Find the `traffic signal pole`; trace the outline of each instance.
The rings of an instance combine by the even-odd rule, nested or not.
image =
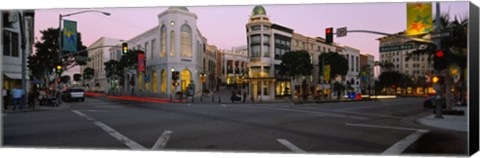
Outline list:
[[[443,118],[442,113],[442,94],[443,94],[442,90],[443,84],[441,83],[436,83],[435,89],[436,93],[435,100],[435,118]],[[440,6],[439,2],[436,2],[436,18],[435,20],[436,30],[440,30],[441,29],[440,16]],[[439,38],[435,40],[435,43],[437,47],[437,50],[441,50],[441,39]],[[435,72],[436,76],[441,76],[441,71],[443,70],[435,69]]]

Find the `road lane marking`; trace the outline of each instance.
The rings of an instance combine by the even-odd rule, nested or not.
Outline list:
[[[82,110],[82,111],[95,112],[108,112],[110,111],[100,110]]]
[[[391,118],[400,119],[404,118],[405,117],[392,116],[388,115],[374,114],[360,112],[344,111],[338,110],[334,110],[332,111],[343,113],[347,113],[356,114],[368,116],[381,117]]]
[[[173,132],[169,130],[164,131],[163,133],[158,139],[154,145],[151,150],[159,150],[164,149],[170,137]]]
[[[364,127],[379,128],[393,129],[402,130],[410,130],[417,131],[428,132],[428,130],[422,129],[411,128],[403,127],[384,126],[380,125],[361,124],[347,123],[345,123],[345,125],[350,126]]]
[[[306,153],[306,152],[293,144],[288,141],[289,140],[283,139],[277,139],[277,141],[281,143],[281,144],[285,146],[289,149],[295,153]]]
[[[188,104],[187,105],[187,106],[191,106],[193,104],[190,103]]]
[[[290,109],[278,108],[260,107],[247,107],[250,108],[265,109],[269,109],[283,111],[288,111],[299,112],[312,114],[316,114],[326,116],[335,117],[339,117],[355,119],[364,120],[369,120],[368,118],[362,117],[352,116],[348,116],[340,114],[334,114],[321,112],[315,111],[300,110]]]
[[[73,110],[71,111],[81,116],[87,118],[85,119],[93,121],[95,125],[96,125],[112,136],[132,149],[141,150],[146,150],[146,148],[132,140],[118,132],[112,128],[105,124],[99,121],[98,121],[91,117],[81,112],[76,110]]]
[[[227,105],[223,104],[220,105],[223,107],[227,107]]]
[[[381,155],[398,155],[400,154],[412,144],[417,140],[424,134],[428,132],[429,131],[419,130],[414,133],[409,135],[403,139],[393,145],[382,153]]]
[[[347,126],[367,127],[374,128],[384,128],[388,129],[405,130],[416,131],[396,143],[383,152],[382,151],[382,155],[398,155],[400,154],[424,134],[429,132],[429,130],[412,128],[401,127],[385,126],[379,125],[359,124],[346,123]]]

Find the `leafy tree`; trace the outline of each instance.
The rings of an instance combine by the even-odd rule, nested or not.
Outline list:
[[[386,61],[382,61],[384,62],[377,62],[376,64],[381,67],[383,71],[392,71],[392,70],[395,66],[392,62]]]
[[[95,72],[93,68],[88,67],[84,69],[83,75],[83,79],[86,80],[91,80],[93,77]]]
[[[49,29],[40,31],[42,35],[41,40],[37,41],[34,45],[36,50],[34,54],[28,57],[28,67],[31,71],[34,78],[39,79],[43,78],[46,75],[50,74],[55,65],[59,63],[58,56],[59,49],[59,45],[58,39],[59,35],[58,28],[47,28]],[[69,56],[64,56],[62,59],[62,65],[68,69],[76,65],[85,65],[86,62],[79,61],[75,61],[75,55],[71,55]],[[77,50],[86,50],[87,47],[83,45],[81,38],[81,33],[77,33]],[[76,55],[83,56],[88,56],[87,50],[82,52]],[[61,53],[67,53],[65,50]]]
[[[71,78],[69,75],[65,75],[61,77],[61,82],[66,83],[70,82]]]
[[[322,58],[325,62],[324,66],[325,65],[330,65],[330,75],[332,79],[336,78],[338,76],[345,76],[348,72],[348,60],[343,56],[335,52],[331,52],[327,53],[322,53],[319,57],[319,61],[320,75],[323,69],[322,64]]]
[[[77,73],[76,72],[73,76],[73,80],[77,82],[81,81],[82,79],[82,78],[81,74]]]
[[[313,68],[313,64],[311,62],[310,56],[308,52],[304,50],[299,50],[301,51],[291,51],[284,54],[281,59],[282,59],[282,63],[280,64],[279,71],[279,75],[288,76],[291,78],[291,87],[295,87],[293,86],[294,80],[294,78],[301,76],[306,76],[311,75],[311,72]],[[292,88],[291,95],[292,99],[294,94],[294,93]]]
[[[381,73],[378,78],[379,78],[379,84],[384,88],[391,87],[393,85],[397,86],[398,85],[402,82],[403,75],[400,73],[396,71],[386,71]]]
[[[115,60],[110,60],[104,63],[105,67],[106,77],[109,78],[115,76],[122,76],[123,72],[123,70],[119,62]]]

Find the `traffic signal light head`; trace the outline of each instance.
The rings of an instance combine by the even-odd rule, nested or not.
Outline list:
[[[172,80],[178,80],[179,78],[179,72],[177,71],[173,71],[172,74]]]
[[[128,53],[128,44],[124,42],[123,44],[122,42],[122,54],[125,55]]]
[[[333,27],[328,27],[330,28],[326,28],[325,31],[325,36],[326,42],[327,44],[331,44],[333,41]]]
[[[63,68],[61,64],[57,64],[55,67],[55,72],[60,75],[63,71]]]
[[[443,84],[444,82],[444,77],[442,76],[433,76],[432,79],[432,83],[437,84]]]
[[[447,56],[446,52],[443,51],[443,50],[439,50],[435,52],[434,57],[434,68],[437,70],[442,70],[446,68],[448,63],[447,62]]]

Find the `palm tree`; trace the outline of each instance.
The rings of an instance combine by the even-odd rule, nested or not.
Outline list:
[[[468,18],[460,16],[456,16],[452,21],[448,13],[445,13],[440,16],[440,22],[442,27],[442,31],[451,31],[452,36],[448,38],[443,38],[441,42],[442,50],[449,55],[447,59],[448,64],[446,76],[445,89],[450,89],[452,82],[452,77],[448,71],[452,65],[457,65],[460,69],[460,83],[462,88],[461,93],[463,103],[465,101],[466,87],[464,80],[464,70],[467,69],[467,56],[468,22]],[[429,43],[431,44],[427,44],[427,48],[423,50],[416,50],[407,55],[407,60],[415,56],[428,55],[427,60],[430,64],[434,53],[437,49],[436,45]],[[451,108],[451,99],[447,99],[446,107],[449,111]],[[446,98],[450,98],[450,91],[446,91],[445,96]]]
[[[385,71],[392,71],[392,69],[396,66],[392,63],[387,61],[379,62],[378,61],[374,64],[381,67],[379,68],[385,69]]]

